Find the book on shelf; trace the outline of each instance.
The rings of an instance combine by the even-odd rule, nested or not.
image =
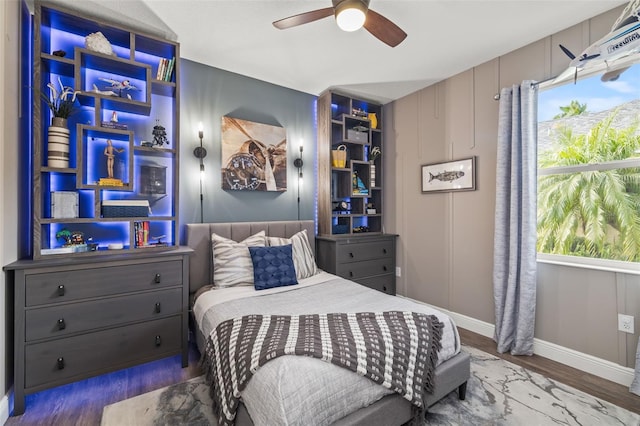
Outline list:
[[[175,66],[175,57],[171,57],[173,58],[169,60],[169,63],[166,71],[164,76],[164,80],[169,82],[172,78],[173,70]]]
[[[85,252],[89,251],[88,245],[83,243],[84,244],[76,244],[68,246],[64,246],[56,248],[42,248],[40,251],[41,255],[59,254],[76,253]]]
[[[165,243],[160,241],[154,242],[150,242],[150,225],[149,221],[135,221],[134,224],[134,233],[135,247],[138,248],[166,247],[169,247],[168,243]]]
[[[149,207],[149,201],[146,199],[125,199],[121,200],[103,200],[102,203],[103,206],[142,206]]]
[[[137,250],[139,248],[152,248],[165,247],[169,247],[169,244],[165,243],[151,243],[149,244],[140,246],[136,246]]]
[[[103,200],[101,204],[103,217],[131,217],[142,216],[147,217],[152,213],[148,200],[144,199],[144,200],[129,199],[127,200]]]
[[[164,63],[165,59],[163,58],[162,57],[159,61],[158,66],[156,77],[156,80],[160,80],[163,74]]]
[[[101,123],[101,127],[109,128],[111,129],[128,130],[128,125],[110,121],[102,121]]]
[[[172,59],[166,58],[162,58],[159,60],[157,73],[156,76],[156,80],[171,81],[173,73],[175,66],[175,57],[170,58]]]

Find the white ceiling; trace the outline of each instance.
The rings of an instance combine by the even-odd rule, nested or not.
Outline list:
[[[339,89],[385,103],[394,100],[616,7],[627,2],[616,0],[555,0],[551,1],[501,0],[371,0],[370,8],[390,19],[409,35],[399,46],[392,48],[379,41],[363,29],[353,33],[342,32],[337,26],[333,17],[285,30],[278,30],[271,25],[273,21],[292,15],[331,6],[331,0],[316,1],[308,0],[137,0],[138,6],[145,6],[176,35],[184,58],[300,91],[316,95],[329,88]],[[119,10],[124,13],[134,0],[103,0],[102,4],[123,5]]]

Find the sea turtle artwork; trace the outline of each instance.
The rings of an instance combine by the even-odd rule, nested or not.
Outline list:
[[[433,181],[434,179],[439,180],[443,182],[452,182],[464,176],[466,174],[462,171],[446,171],[439,173],[435,175],[429,172],[429,182]]]

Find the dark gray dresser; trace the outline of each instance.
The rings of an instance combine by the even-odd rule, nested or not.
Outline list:
[[[341,236],[337,235],[316,237],[316,255],[318,266],[325,271],[351,280],[366,286],[392,295],[396,295],[395,276],[396,241],[397,235],[393,234],[375,234],[369,235],[364,234],[360,235],[349,235]]]
[[[14,415],[22,414],[25,409],[25,395],[56,386],[165,357],[181,354],[183,367],[188,366],[188,273],[190,248],[178,248],[174,250],[148,253],[57,258],[33,261],[27,260],[18,261],[6,266],[7,282],[14,297]]]

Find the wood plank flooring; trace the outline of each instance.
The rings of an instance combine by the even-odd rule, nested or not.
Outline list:
[[[190,348],[190,358],[189,367],[182,369],[179,356],[146,364],[132,368],[74,383],[27,396],[25,414],[9,418],[6,426],[23,425],[54,425],[58,426],[75,425],[100,425],[103,406],[195,377],[201,374],[198,365],[199,353],[193,344]],[[631,394],[627,388],[581,371],[536,355],[529,357],[517,357],[506,354],[498,354],[495,349],[495,343],[490,339],[460,328],[460,333],[463,344],[472,346],[549,377],[629,410],[640,414],[640,397]]]

